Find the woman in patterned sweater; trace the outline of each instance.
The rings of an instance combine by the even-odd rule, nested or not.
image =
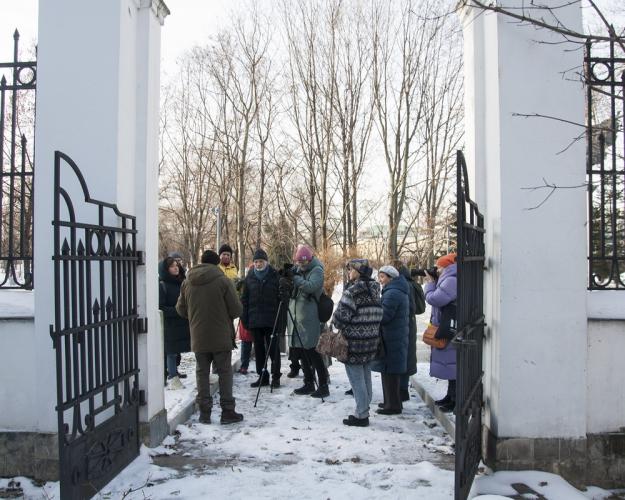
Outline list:
[[[348,262],[349,278],[350,282],[346,287],[333,315],[332,324],[341,332],[348,342],[348,357],[345,363],[347,373],[356,403],[355,415],[351,415],[342,421],[345,425],[365,427],[369,425],[369,408],[372,398],[372,390],[370,362],[375,359],[380,339],[380,322],[383,314],[380,298],[380,287],[378,283],[371,279],[372,270],[367,259],[354,259]]]

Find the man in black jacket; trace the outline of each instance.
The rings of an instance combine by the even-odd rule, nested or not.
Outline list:
[[[272,334],[279,306],[279,276],[276,270],[269,264],[266,252],[258,248],[253,255],[254,268],[246,275],[244,290],[241,299],[243,306],[243,312],[241,318],[244,326],[252,332],[254,339],[254,346],[256,354],[256,370],[259,375],[258,380],[252,383],[252,387],[269,385],[269,373],[263,368],[268,349],[271,360],[271,387],[280,387],[280,361],[279,340],[277,334],[272,342]],[[277,323],[276,331],[280,332],[284,327],[284,320],[280,319]]]

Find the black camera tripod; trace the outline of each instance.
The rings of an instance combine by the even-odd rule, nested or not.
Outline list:
[[[312,372],[313,384],[316,390],[320,389],[317,379],[315,371],[308,354],[303,347],[303,343],[300,336],[292,314],[288,307],[288,303],[290,296],[286,298],[282,292],[281,294],[281,298],[275,318],[268,348],[265,357],[263,368],[260,376],[262,381],[262,377],[267,370],[268,361],[274,342],[278,342],[279,331],[277,327],[280,320],[280,316],[283,308],[285,308],[287,315],[290,319],[293,326],[293,332],[299,343],[302,348],[302,353],[307,364],[312,367]],[[262,384],[259,384],[255,400],[254,407],[256,408]],[[273,387],[270,386],[270,392],[273,392]],[[322,397],[320,402],[324,402],[324,398]]]

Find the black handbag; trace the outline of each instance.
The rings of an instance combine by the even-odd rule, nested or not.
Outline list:
[[[454,301],[441,308],[441,314],[440,323],[436,332],[435,337],[437,339],[452,340],[456,335],[456,302]]]
[[[317,304],[319,322],[323,323],[329,321],[332,316],[334,308],[334,303],[332,299],[323,291],[322,292],[318,300],[313,294],[312,296]]]

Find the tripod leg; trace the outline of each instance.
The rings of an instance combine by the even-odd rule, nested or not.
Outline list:
[[[264,363],[260,376],[261,380],[267,370],[268,359],[270,355],[272,347],[277,330],[277,325],[280,317],[281,309],[283,306],[283,301],[280,300],[274,323],[270,340],[269,345],[266,351]],[[256,408],[262,384],[259,384],[254,404]],[[273,388],[270,386],[270,392],[273,392]]]

